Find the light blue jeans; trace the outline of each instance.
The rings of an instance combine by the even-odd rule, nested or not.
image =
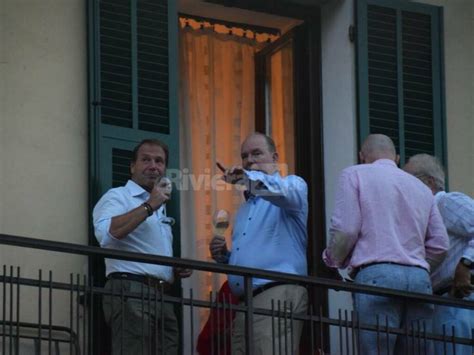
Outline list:
[[[410,302],[399,299],[357,293],[353,295],[354,301],[354,307],[362,324],[376,325],[378,315],[380,327],[384,327],[388,323],[388,327],[402,328],[407,325],[409,329],[431,332],[432,324],[433,305],[416,302]],[[410,292],[432,294],[431,282],[428,272],[422,268],[393,264],[376,264],[360,270],[355,279],[355,283],[394,289]],[[419,354],[432,353],[431,344],[425,343],[422,337],[416,338],[410,337],[407,344],[403,336],[397,342],[397,336],[380,332],[378,336],[376,332],[370,331],[360,331],[360,344],[361,354],[367,355],[374,354]]]
[[[445,325],[445,336],[452,336],[452,327],[455,326],[455,336],[472,339],[472,333],[474,326],[474,310],[445,306],[439,305],[435,305],[433,320],[433,332],[443,335],[443,325]],[[448,338],[445,344],[442,342],[435,342],[435,353],[450,355],[455,353],[456,355],[472,355],[474,352],[474,347],[467,345],[455,345],[455,352],[449,338]],[[468,297],[463,299],[474,301],[474,292]],[[446,293],[443,297],[450,297]]]

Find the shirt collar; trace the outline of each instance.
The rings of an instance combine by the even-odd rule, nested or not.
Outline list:
[[[133,197],[136,197],[145,194],[150,194],[139,185],[132,180],[128,180],[127,184],[125,186]]]
[[[371,164],[391,165],[395,167],[397,167],[397,165],[393,160],[389,159],[379,159],[375,161]]]

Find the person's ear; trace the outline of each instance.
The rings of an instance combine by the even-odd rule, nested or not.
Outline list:
[[[395,158],[395,163],[398,165],[400,161],[400,156],[397,154]]]
[[[273,162],[276,163],[277,163],[279,158],[279,156],[277,152],[275,152],[272,154]]]
[[[358,154],[359,158],[359,160],[360,164],[364,164],[365,162],[365,158],[363,153],[362,152],[361,150]]]
[[[430,176],[429,175],[426,179],[426,182],[429,187],[434,191],[436,188],[435,180],[434,177]]]
[[[133,175],[135,170],[135,162],[131,162],[130,167],[130,171],[131,175]]]

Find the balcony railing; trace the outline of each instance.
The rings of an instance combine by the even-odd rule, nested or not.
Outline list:
[[[245,314],[245,352],[253,355],[253,320],[255,316],[263,315],[279,321],[273,330],[273,354],[291,354],[293,336],[279,344],[280,324],[292,330],[295,321],[304,321],[302,354],[322,354],[330,351],[323,333],[329,330],[331,336],[330,343],[337,344],[337,354],[360,354],[360,331],[372,331],[380,342],[392,335],[403,337],[408,345],[410,354],[419,354],[424,345],[438,342],[443,345],[444,353],[455,354],[457,345],[474,346],[474,335],[470,338],[457,338],[455,329],[444,329],[442,334],[427,333],[423,324],[417,324],[409,328],[390,328],[382,318],[376,325],[361,324],[355,312],[340,309],[337,317],[330,317],[321,309],[316,310],[309,306],[308,312],[301,314],[293,312],[293,305],[272,302],[271,309],[254,308],[251,285],[253,277],[303,286],[310,292],[342,291],[375,295],[401,299],[407,302],[422,302],[470,309],[474,309],[474,302],[458,299],[452,299],[342,282],[336,280],[288,274],[212,263],[194,260],[135,253],[67,243],[0,234],[0,244],[63,253],[110,258],[192,269],[201,272],[239,275],[245,279],[245,290],[242,303],[235,304],[225,297],[217,299],[217,293],[211,292],[208,299],[195,298],[192,288],[188,294],[165,294],[156,287],[154,292],[143,293],[111,292],[94,285],[94,281],[78,274],[70,276],[69,282],[59,282],[53,279],[51,270],[46,275],[39,269],[36,278],[24,278],[19,267],[4,266],[0,277],[1,289],[0,348],[2,354],[108,354],[110,333],[99,322],[101,317],[100,298],[105,297],[134,298],[139,300],[145,309],[159,309],[158,304],[174,304],[190,321],[182,325],[181,343],[194,353],[197,330],[193,323],[201,309],[212,310],[215,315],[210,318],[210,330],[216,336],[207,349],[209,354],[232,354],[231,338],[232,328],[231,316],[233,312]],[[162,323],[146,325],[155,330],[157,339],[164,338],[163,317],[158,317]],[[161,353],[156,343],[150,344],[143,341],[143,353]],[[229,324],[225,332],[213,332],[223,323]],[[379,346],[375,350],[381,353],[387,353]]]

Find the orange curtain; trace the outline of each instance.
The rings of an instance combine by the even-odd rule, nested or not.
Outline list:
[[[184,28],[180,33],[180,161],[182,176],[180,189],[181,203],[181,253],[183,257],[211,261],[208,245],[212,237],[212,214],[218,209],[227,209],[233,217],[242,200],[241,194],[218,179],[220,175],[215,163],[219,161],[225,166],[240,164],[240,144],[247,134],[254,130],[254,60],[255,46],[253,42],[227,35],[222,35],[206,30],[194,30]],[[183,282],[183,295],[188,298],[191,287],[195,298],[208,299],[210,290],[218,290],[225,279],[225,275],[213,275],[209,273],[196,272],[191,278]],[[209,315],[203,310],[194,315],[195,322],[195,337]],[[232,223],[226,235],[229,247]],[[188,339],[186,334],[189,330],[186,325],[184,337]],[[184,310],[184,316],[188,317],[189,310]],[[185,349],[185,354],[195,350]],[[185,317],[185,325],[189,324]]]

